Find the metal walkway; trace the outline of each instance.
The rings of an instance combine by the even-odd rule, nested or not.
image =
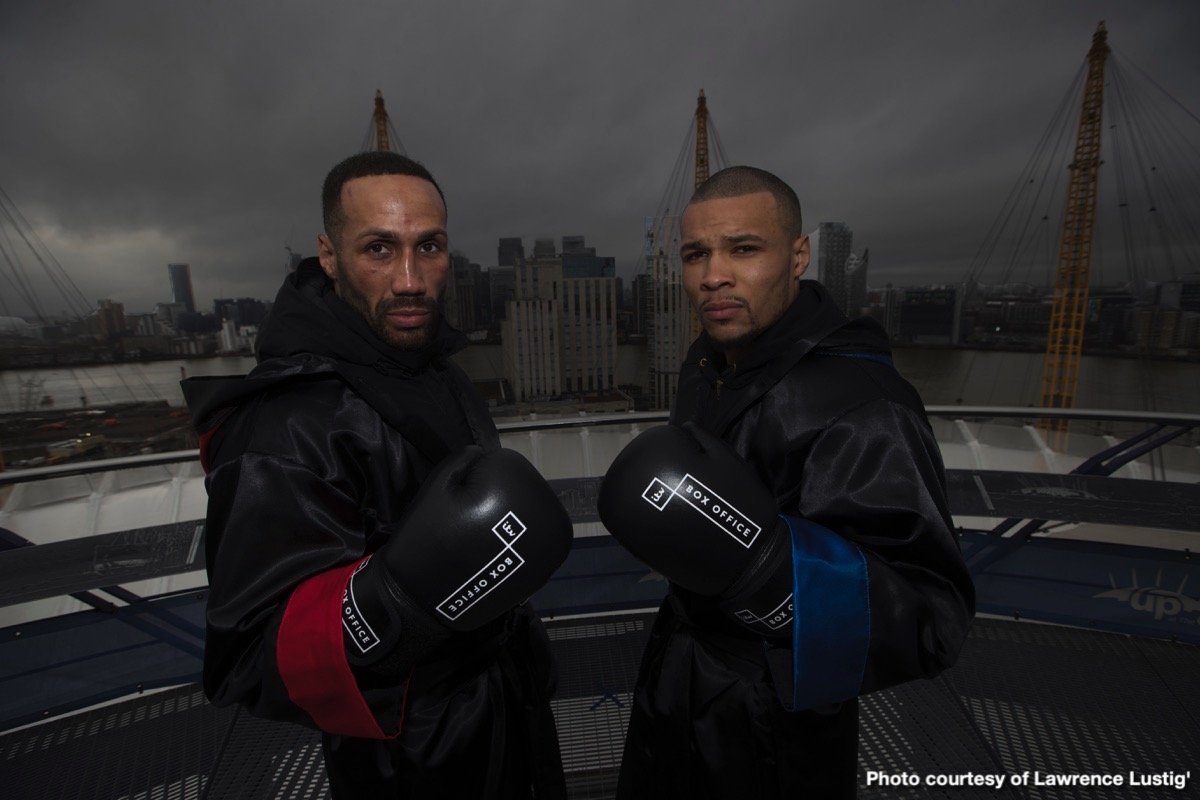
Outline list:
[[[1200,797],[1200,647],[1034,623],[978,619],[957,666],[936,680],[912,683],[863,698],[860,726],[860,798],[877,798],[1022,798],[1054,800],[1144,800]],[[318,736],[300,727],[257,720],[237,710],[212,708],[194,685],[137,698],[0,737],[0,794],[7,800],[177,800],[327,797]],[[552,621],[548,626],[562,676],[555,709],[572,798],[611,798],[636,669],[653,618],[649,614]],[[915,777],[1038,772],[1042,775],[1086,774],[1152,777],[1191,771],[1184,790],[1170,786],[979,788],[867,786],[868,770]]]

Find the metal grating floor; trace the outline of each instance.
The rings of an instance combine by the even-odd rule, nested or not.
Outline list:
[[[937,680],[912,683],[863,698],[860,725],[860,798],[898,800],[909,798],[1019,798],[1031,800],[1149,800],[1200,797],[1200,647],[1046,625],[979,619],[957,666]],[[328,796],[317,736],[304,728],[261,721],[237,711],[209,706],[196,686],[187,686],[57,720],[0,737],[0,794],[7,800],[204,800],[208,798],[320,798]],[[547,623],[562,677],[554,706],[572,798],[612,797],[635,674],[653,616],[638,614]],[[1169,787],[933,788],[867,787],[867,769],[919,775],[977,773],[1156,773],[1192,771],[1184,791]]]

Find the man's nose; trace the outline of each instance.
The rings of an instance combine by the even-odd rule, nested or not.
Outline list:
[[[721,253],[712,253],[705,261],[701,284],[705,290],[712,291],[735,284],[731,261]]]
[[[394,295],[420,295],[425,293],[425,282],[415,253],[409,250],[404,250],[397,259],[393,271],[391,285],[391,290]]]

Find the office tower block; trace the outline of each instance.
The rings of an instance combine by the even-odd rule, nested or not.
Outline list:
[[[847,263],[852,251],[853,234],[850,228],[843,222],[821,222],[815,235],[811,236],[812,256],[818,268],[817,278],[826,288],[839,309],[846,310],[849,297],[849,290],[846,271]]]
[[[502,332],[505,373],[517,401],[555,398],[563,393],[588,394],[616,389],[617,309],[615,258],[598,256],[583,244],[583,237],[564,237],[564,254],[553,256],[553,240],[538,240],[531,258],[514,268],[513,298],[507,302]]]
[[[479,304],[477,295],[482,271],[480,265],[470,262],[466,256],[454,251],[450,257],[451,264],[443,299],[443,306],[448,322],[453,326],[463,331],[473,331],[484,327],[479,320]]]
[[[126,320],[123,304],[109,299],[102,299],[97,301],[97,307],[88,320],[90,332],[99,337],[101,341],[114,342],[126,332]]]
[[[522,238],[517,237],[499,238],[497,265],[501,267],[514,267],[525,260],[525,255]]]
[[[615,278],[615,258],[597,256],[595,248],[586,246],[585,236],[563,236],[561,258],[564,279],[583,278]]]
[[[562,253],[564,256],[570,254],[578,255],[595,256],[596,252],[594,247],[586,247],[585,236],[562,236]]]
[[[653,409],[668,409],[673,401],[678,387],[679,369],[694,338],[692,309],[681,280],[681,263],[678,253],[676,232],[674,246],[668,251],[664,246],[644,254],[646,269],[650,276],[651,308],[648,320],[647,343],[649,374],[648,379],[651,404]],[[678,218],[665,221],[648,219],[647,226],[662,224],[671,231],[678,232]],[[659,236],[657,241],[665,241],[667,237]],[[648,244],[656,240],[648,236]]]
[[[955,287],[945,287],[905,288],[903,300],[900,305],[897,337],[899,341],[927,344],[957,344],[957,329],[961,315],[961,301],[963,293]]]
[[[235,299],[219,298],[213,300],[213,314],[220,321],[230,320],[237,326],[259,325],[265,320],[267,313],[267,306],[263,301],[251,298],[239,298]]]
[[[862,315],[867,305],[867,276],[869,260],[869,249],[865,249],[861,254],[851,253],[846,264],[846,280],[847,298],[844,310],[848,317],[854,318]]]
[[[515,268],[514,298],[506,303],[505,319],[502,324],[502,347],[505,375],[517,401],[552,398],[562,394],[561,350],[560,345],[562,273],[560,260],[552,258],[534,258]]]
[[[507,302],[515,298],[515,283],[516,279],[514,266],[498,266],[487,269],[487,276],[491,309],[492,325],[496,325],[501,320],[505,318]]]
[[[491,284],[489,274],[478,265],[474,265],[475,268],[472,273],[475,287],[475,321],[477,330],[485,330],[490,329],[496,319],[493,314],[493,306],[491,296]]]
[[[183,304],[188,312],[195,312],[195,303],[189,265],[182,263],[174,263],[168,265],[169,278],[172,297],[172,302]]]
[[[546,259],[556,257],[554,238],[536,238],[532,258],[535,259]]]
[[[618,300],[614,258],[595,255],[595,248],[587,247],[582,236],[563,238],[562,268],[563,290],[561,314],[562,330],[560,341],[565,392],[583,394],[612,390],[616,387],[617,315]]]
[[[652,276],[647,273],[640,273],[634,277],[632,287],[633,322],[632,331],[642,335],[646,335],[653,316],[653,307],[654,297],[652,285]]]

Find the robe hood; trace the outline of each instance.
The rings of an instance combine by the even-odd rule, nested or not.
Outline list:
[[[281,381],[307,378],[359,377],[361,381],[376,376],[402,378],[418,374],[466,345],[468,339],[439,316],[439,328],[423,348],[412,350],[397,349],[378,338],[361,314],[336,296],[331,282],[314,256],[301,261],[294,272],[287,276],[255,342],[255,356],[259,364],[249,375],[194,378],[181,382],[195,428],[203,433],[219,410],[236,404]]]

